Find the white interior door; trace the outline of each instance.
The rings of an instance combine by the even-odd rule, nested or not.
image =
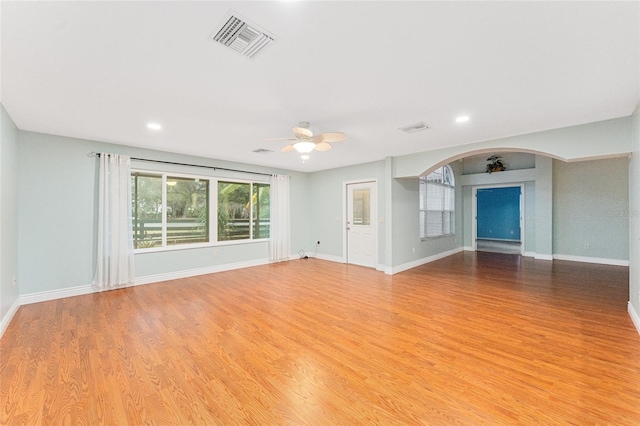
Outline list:
[[[366,182],[347,184],[347,216],[346,231],[347,263],[357,264],[362,266],[375,267],[377,263],[377,195],[376,196],[377,183],[373,181],[371,182]]]

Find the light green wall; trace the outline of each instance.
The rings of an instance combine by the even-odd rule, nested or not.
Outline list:
[[[13,286],[13,279],[19,279],[18,268],[18,165],[18,149],[19,131],[3,106],[0,103],[0,320],[3,320],[19,297],[19,286]]]
[[[615,159],[587,161],[572,163],[566,163],[555,160],[553,164],[553,236],[553,254],[625,260],[629,260],[629,229],[628,206],[629,201],[628,172],[628,158],[616,158]]]
[[[524,199],[525,229],[525,245],[524,249],[525,255],[535,254],[536,249],[535,242],[535,232],[536,228],[535,211],[536,207],[535,196],[535,182],[524,182],[524,193],[525,201]]]
[[[319,254],[337,258],[344,258],[343,239],[343,231],[345,224],[344,211],[345,201],[344,186],[345,182],[349,182],[372,179],[377,180],[378,206],[378,263],[381,265],[385,263],[384,249],[385,245],[385,161],[374,162],[316,172],[309,175],[309,182],[308,193],[314,195],[310,198],[308,207],[299,213],[307,218],[310,224],[310,232],[309,239],[299,246],[292,247],[296,250],[311,246],[318,240],[322,243],[318,248]]]
[[[461,191],[463,200],[462,201],[463,219],[462,217],[463,233],[462,237],[463,245],[466,249],[471,249],[473,246],[472,228],[473,226],[472,220],[474,219],[472,213],[473,209],[472,205],[473,199],[473,186],[463,186]]]
[[[19,227],[20,241],[18,255],[21,295],[91,284],[94,272],[97,199],[97,159],[86,156],[90,151],[119,153],[142,158],[207,165],[261,172],[287,174],[291,176],[292,240],[294,247],[307,239],[308,231],[304,218],[294,213],[306,209],[308,202],[308,179],[307,174],[268,169],[253,166],[104,143],[22,131],[18,151],[19,177],[19,194],[18,201],[20,208]],[[136,254],[136,276],[138,277],[266,259],[268,255],[268,245],[264,242],[153,253]],[[133,167],[206,175],[265,180],[269,177],[233,173],[215,172],[208,169],[134,162]]]
[[[629,269],[630,276],[629,281],[629,293],[630,309],[635,316],[636,326],[640,333],[640,102],[632,115],[633,122],[631,138],[632,140],[632,156],[629,166],[629,259],[630,266]]]
[[[456,162],[449,165],[453,168],[456,185],[455,195],[456,201],[455,236],[420,240],[419,225],[419,178],[394,179],[392,184],[393,192],[392,196],[393,220],[392,233],[393,237],[392,244],[393,255],[392,264],[387,266],[395,267],[423,259],[462,246],[464,227],[462,220],[463,203],[462,188],[459,182],[462,171],[461,163]]]
[[[536,155],[536,162],[535,199],[535,218],[536,222],[535,235],[535,248],[536,258],[546,259],[551,260],[553,253],[552,230],[553,224],[553,213],[554,209],[553,202],[553,187],[552,158],[540,155]]]
[[[457,146],[407,155],[394,158],[394,177],[414,177],[422,174],[431,167],[449,162],[475,154],[487,152],[499,152],[514,151],[531,152],[566,160],[577,160],[605,156],[623,156],[631,151],[629,134],[631,126],[631,117],[624,117],[604,121],[504,138]]]

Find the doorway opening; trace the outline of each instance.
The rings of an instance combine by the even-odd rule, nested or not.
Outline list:
[[[507,185],[505,186],[482,187],[475,188],[475,220],[474,225],[475,251],[486,251],[509,254],[523,254],[524,250],[523,197],[523,185]]]

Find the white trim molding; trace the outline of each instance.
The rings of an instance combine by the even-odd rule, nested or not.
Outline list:
[[[86,285],[78,286],[61,289],[46,291],[21,295],[19,299],[20,306],[47,301],[82,295],[103,291],[89,284]],[[116,289],[125,287],[127,286],[118,286],[111,289]]]
[[[15,315],[21,305],[20,302],[20,298],[16,299],[0,322],[0,338],[2,337],[5,331]]]
[[[141,285],[171,280],[191,277],[201,275],[209,274],[250,267],[264,265],[269,263],[269,259],[256,259],[258,260],[247,261],[206,267],[180,271],[137,277],[134,282],[134,285]]]
[[[341,256],[337,256],[319,253],[317,253],[315,257],[318,259],[334,262],[339,263],[346,263],[346,260]]]
[[[543,254],[537,254],[537,252],[534,256],[535,259],[538,260],[546,260],[551,261],[554,259],[553,255]]]
[[[391,275],[429,263],[461,252],[465,249],[462,247],[458,247],[451,250],[443,252],[430,256],[406,263],[392,267],[385,267],[384,271],[386,275]]]
[[[562,260],[578,262],[591,263],[608,265],[617,266],[629,266],[629,261],[627,260],[605,258],[601,258],[578,256],[570,255],[554,254],[553,257],[554,260]]]
[[[640,335],[640,316],[636,310],[634,308],[631,302],[629,300],[628,305],[628,312],[636,329]]]

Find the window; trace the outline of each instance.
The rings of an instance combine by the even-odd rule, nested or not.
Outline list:
[[[148,174],[133,172],[131,181],[132,191],[133,231],[134,248],[139,249],[161,247],[183,244],[203,243],[209,241],[209,181],[196,178],[177,177],[165,175]]]
[[[218,241],[222,241],[269,238],[270,218],[270,188],[269,184],[249,182],[233,182],[219,181],[218,186]]]
[[[134,249],[159,249],[188,244],[203,244],[221,241],[264,239],[269,238],[270,230],[270,185],[266,183],[218,181],[214,178],[202,176],[184,176],[152,172],[133,172],[131,176]],[[217,198],[217,224],[213,215]]]
[[[166,228],[166,245],[209,242],[209,181],[197,179],[172,177],[167,177],[166,186],[167,223]]]
[[[422,239],[452,235],[455,231],[455,184],[453,172],[450,166],[446,165],[437,169],[426,177],[420,177],[420,186],[419,190],[420,198],[420,238]]]
[[[370,190],[368,187],[367,189],[353,190],[353,225],[370,225]]]

